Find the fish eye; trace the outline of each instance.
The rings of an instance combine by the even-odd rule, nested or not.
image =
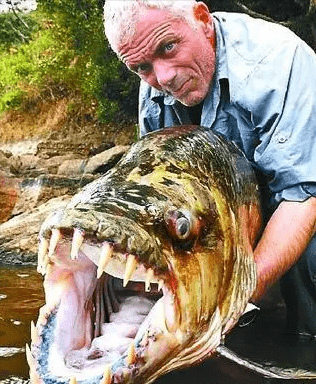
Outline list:
[[[181,217],[179,217],[176,221],[175,230],[177,237],[179,237],[181,239],[185,239],[189,236],[191,229],[191,223],[189,219],[187,217],[183,216]]]
[[[184,240],[188,239],[192,235],[192,231],[194,227],[193,222],[194,222],[191,216],[190,212],[182,210],[174,209],[170,209],[167,213],[165,217],[165,221],[167,225],[169,233],[173,236],[172,237],[180,240]]]

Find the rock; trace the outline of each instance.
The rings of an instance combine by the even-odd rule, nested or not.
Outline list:
[[[113,146],[113,141],[105,142],[89,136],[85,140],[77,138],[72,140],[70,134],[68,139],[58,140],[58,134],[44,142],[37,142],[37,152],[21,151],[23,146],[19,146],[20,151],[16,153],[0,150],[0,263],[19,265],[20,264],[36,264],[37,257],[38,235],[41,224],[48,215],[53,211],[64,206],[75,193],[86,184],[94,180],[101,174],[112,168],[128,149],[130,145],[124,145]]]
[[[69,176],[79,176],[85,174],[89,174],[104,173],[115,165],[130,146],[115,146],[96,155],[88,159],[81,159],[65,160],[59,167],[57,173],[58,175]]]
[[[50,213],[65,206],[71,197],[67,195],[51,199],[47,202],[37,207],[30,213],[27,212],[12,218],[4,223],[0,224],[0,262],[6,264],[35,263],[37,258],[38,240],[38,235],[41,224]]]
[[[3,143],[0,144],[0,149],[6,152],[9,152],[15,156],[26,154],[36,154],[37,150],[37,146],[40,141],[39,139],[27,139],[25,140],[21,140],[13,142]]]
[[[97,145],[91,145],[90,148],[89,155],[92,156],[93,156],[109,149],[115,146],[116,145],[112,142],[107,142]]]
[[[78,192],[78,190],[88,183],[94,180],[96,176],[90,175],[86,175],[83,177],[70,177],[50,175],[45,175],[45,174],[35,178],[25,178],[19,185],[19,194],[18,199],[11,215],[17,215],[26,212],[30,212],[35,208],[51,199],[65,195],[73,195]]]
[[[16,204],[18,199],[19,191],[19,180],[14,177],[6,172],[0,171],[0,223],[4,222],[9,219]]]
[[[91,174],[100,173],[104,173],[115,165],[123,155],[129,148],[129,146],[122,146],[118,145],[113,147],[94,156],[89,159],[86,165],[85,169],[85,173]]]
[[[23,166],[21,161],[20,156],[15,156],[10,153],[11,152],[5,152],[1,150],[0,151],[0,169],[5,172],[17,175],[19,173]]]
[[[65,160],[59,167],[57,173],[58,175],[69,176],[78,176],[82,175],[85,171],[85,167],[87,163],[87,160],[79,159],[74,159],[72,160]]]
[[[30,154],[27,154],[19,156],[20,163],[23,171],[23,173],[27,173],[27,171],[29,171],[37,168],[37,167],[39,160],[37,156]]]
[[[37,155],[42,158],[46,159],[58,155],[75,154],[83,156],[89,156],[90,148],[89,144],[83,142],[81,143],[74,143],[73,141],[67,140],[59,141],[61,140],[47,140],[49,141],[39,143],[37,147],[38,151],[37,150]]]
[[[11,156],[8,156],[8,154],[1,150],[0,151],[0,169],[5,172],[10,173],[11,173],[11,162],[12,164]]]
[[[42,159],[39,161],[38,166],[41,167],[42,172],[45,173],[53,174],[57,174],[59,167],[65,162],[71,160],[80,160],[83,158],[75,154],[66,154],[68,155],[64,155],[54,156],[48,159]]]

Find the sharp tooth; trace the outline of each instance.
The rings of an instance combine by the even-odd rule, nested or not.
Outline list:
[[[30,383],[35,384],[43,384],[43,383],[38,374],[36,370],[36,361],[32,354],[32,353],[28,344],[26,344],[26,349],[25,347],[26,353],[27,362],[28,364],[30,369],[29,373],[30,379]]]
[[[31,321],[31,339],[33,344],[35,344],[35,345],[39,343],[39,334],[37,328],[35,326],[33,321]]]
[[[159,280],[158,285],[158,293],[161,289],[162,291],[162,289],[164,285],[164,281],[163,280]]]
[[[133,274],[136,269],[138,263],[134,255],[129,255],[127,259],[125,273],[123,281],[123,287],[126,287],[127,284],[131,278]]]
[[[152,268],[149,268],[146,273],[145,286],[145,291],[148,292],[150,291],[150,284],[152,279],[154,275],[154,272]]]
[[[46,305],[45,305],[39,309],[39,315],[38,319],[37,326],[46,324],[47,318],[48,318],[47,309]]]
[[[45,325],[52,311],[56,308],[60,301],[60,297],[54,299],[52,298],[51,298],[49,303],[45,304],[44,306],[39,309],[39,315],[37,325],[38,328],[41,325]]]
[[[78,259],[78,253],[81,246],[84,240],[84,231],[81,230],[77,228],[74,229],[72,244],[70,257],[72,261]]]
[[[134,364],[136,361],[136,352],[135,348],[134,343],[131,343],[130,347],[129,348],[127,358],[126,360],[127,366]]]
[[[100,382],[100,384],[111,384],[112,377],[111,370],[110,366],[108,365],[106,365],[104,369],[103,377]]]
[[[33,384],[43,384],[43,382],[40,378],[38,374],[35,369],[30,369],[30,374],[29,372],[30,378],[30,383]]]
[[[69,380],[69,384],[77,384],[77,380],[76,377],[72,376]]]
[[[108,242],[105,242],[102,247],[100,252],[100,256],[99,263],[97,271],[97,278],[101,278],[100,277],[105,269],[111,258],[113,253],[113,250],[111,246]]]
[[[46,274],[47,270],[47,266],[49,262],[49,259],[47,255],[46,255],[42,262],[39,264],[38,264],[37,268],[37,272],[43,275],[44,276]]]
[[[49,246],[48,255],[50,257],[54,254],[56,247],[58,243],[61,238],[61,233],[59,229],[54,229],[53,228],[52,233]]]
[[[27,362],[30,368],[31,369],[35,369],[35,361],[30,349],[29,345],[27,343],[25,348],[26,352],[26,356]]]
[[[37,271],[42,274],[44,274],[45,273],[46,261],[45,259],[48,251],[49,245],[49,240],[45,238],[41,237],[40,240],[38,252],[38,262]]]

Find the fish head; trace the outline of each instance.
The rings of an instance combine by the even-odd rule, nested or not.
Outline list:
[[[31,380],[39,382],[62,383],[75,380],[86,383],[150,383],[166,372],[200,363],[213,354],[227,332],[231,330],[243,312],[256,284],[256,271],[253,256],[253,249],[260,226],[260,208],[257,185],[251,167],[241,152],[221,137],[198,127],[188,126],[168,129],[147,135],[132,147],[120,162],[108,173],[88,185],[72,199],[65,209],[54,213],[43,223],[40,233],[39,264],[38,268],[45,276],[44,284],[46,305],[41,309],[37,325],[32,327],[32,349],[28,353]]]

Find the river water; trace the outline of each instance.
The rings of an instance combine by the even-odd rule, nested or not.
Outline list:
[[[25,356],[25,344],[30,342],[30,324],[32,320],[36,323],[38,315],[38,310],[44,303],[44,298],[42,286],[42,276],[38,274],[35,267],[12,268],[0,267],[0,381],[11,377],[28,378],[28,369]]]

